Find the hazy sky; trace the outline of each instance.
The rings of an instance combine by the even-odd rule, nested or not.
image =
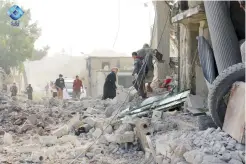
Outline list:
[[[47,44],[52,48],[51,53],[59,51],[64,47],[68,52],[71,48],[74,55],[75,55],[81,52],[87,53],[95,49],[107,48],[112,50],[118,28],[119,0],[41,0],[17,0],[17,5],[22,6],[25,8],[31,8],[32,19],[38,21],[39,25],[42,29],[42,35],[36,43],[37,48]],[[142,47],[145,42],[149,43],[150,37],[150,26],[153,22],[153,11],[152,2],[148,3],[151,7],[144,7],[144,2],[148,2],[151,0],[120,0],[120,26],[118,38],[115,45],[115,49],[116,51],[129,53]]]

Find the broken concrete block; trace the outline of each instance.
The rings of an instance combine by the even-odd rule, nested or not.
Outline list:
[[[145,158],[146,160],[150,159],[151,155],[151,151],[147,148],[145,148]]]
[[[32,153],[32,152],[40,150],[41,148],[39,144],[32,144],[30,145],[26,145],[22,146],[17,149],[17,152],[22,153]]]
[[[60,128],[54,131],[53,131],[52,135],[59,137],[57,138],[64,136],[62,135],[67,135],[69,131],[68,127],[69,126],[65,125]]]
[[[13,139],[11,134],[10,133],[6,133],[6,131],[3,137],[3,141],[5,145],[11,145],[13,143]]]
[[[80,144],[80,143],[76,136],[70,135],[64,135],[66,136],[62,136],[62,137],[58,139],[58,142],[63,144],[64,143],[69,142],[73,144],[75,146],[79,146]]]
[[[206,155],[203,157],[203,161],[202,164],[212,164],[210,163],[215,164],[225,164],[227,163],[223,161],[216,157],[212,155]]]
[[[201,97],[203,96],[189,94],[187,97],[188,108],[189,107],[197,109],[202,109],[206,108],[206,97]]]
[[[87,117],[84,121],[84,122],[92,127],[94,127],[96,122],[94,118],[90,117]]]
[[[163,156],[162,155],[158,155],[154,158],[156,159],[156,163],[158,164],[162,164],[163,162]]]
[[[112,114],[115,110],[115,107],[113,106],[108,106],[105,111],[105,114],[107,118],[112,116]]]
[[[202,153],[198,150],[194,150],[184,153],[184,155],[183,155],[186,161],[190,163],[202,163],[204,154]]]
[[[35,125],[37,122],[37,117],[34,113],[33,115],[31,115],[27,118],[29,122],[33,125]]]
[[[90,152],[91,149],[89,147],[91,143],[86,143],[88,144],[78,147],[77,147],[74,149],[75,153],[76,156],[80,155],[84,155],[86,152]]]
[[[167,158],[164,158],[162,162],[162,164],[170,164],[171,162],[171,160]]]
[[[32,129],[33,127],[33,125],[29,124],[24,124],[20,129],[20,133],[25,133],[27,131]]]
[[[231,159],[229,162],[229,164],[244,164],[242,162],[235,159]]]
[[[114,132],[117,134],[123,134],[127,131],[132,131],[133,129],[131,125],[129,124],[121,124],[117,130]]]
[[[39,136],[39,141],[42,145],[46,146],[55,145],[57,142],[57,136]]]
[[[56,158],[57,156],[57,151],[56,147],[48,147],[47,150],[46,148],[44,152],[45,154],[44,153],[45,157],[51,159],[51,160]]]
[[[98,141],[98,143],[103,144],[108,144],[108,142],[105,137],[106,136],[101,136]]]
[[[104,119],[97,119],[95,124],[95,128],[99,128],[99,129],[103,130],[104,125],[105,121]]]
[[[111,125],[108,125],[108,127],[106,126],[103,127],[103,129],[106,134],[111,134],[113,132],[113,129]],[[106,127],[107,127],[107,128]],[[105,128],[106,128],[106,129]],[[104,129],[105,129],[105,130]]]
[[[69,121],[67,125],[69,130],[70,132],[70,130],[78,128],[81,124],[80,117],[80,115],[78,114],[76,115]]]
[[[102,130],[98,128],[92,133],[92,135],[94,138],[98,138],[102,133]]]
[[[166,130],[168,130],[169,126],[167,123],[154,123],[153,125],[155,133],[156,132]]]
[[[42,152],[38,151],[40,152],[32,152],[31,158],[32,162],[36,162],[39,163],[45,160],[46,159],[45,154],[45,153],[41,151]]]
[[[134,142],[135,138],[134,132],[125,132],[125,134],[106,134],[104,135],[107,141],[111,143],[111,142],[113,143],[117,143],[122,144],[120,143]]]
[[[99,114],[103,112],[99,110],[91,107],[88,107],[86,111],[88,113],[92,115]]]
[[[154,110],[152,116],[152,120],[155,121],[163,119],[162,118],[162,113],[164,112],[160,111]]]

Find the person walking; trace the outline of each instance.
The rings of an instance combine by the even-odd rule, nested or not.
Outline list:
[[[146,75],[148,72],[148,70],[146,66],[146,63],[143,62],[144,58],[140,56],[135,52],[132,53],[132,57],[134,60],[134,67],[132,75],[133,77],[133,82],[134,88],[138,91],[138,95],[142,97],[143,98],[147,98],[147,95],[145,87],[145,79]]]
[[[103,95],[102,99],[104,100],[108,98],[113,99],[115,96],[116,98],[116,90],[117,88],[115,83],[116,81],[116,75],[118,71],[118,68],[114,67],[116,68],[112,68],[111,71],[112,72],[108,74],[105,81],[103,89]]]
[[[14,84],[13,82],[13,84],[10,89],[11,95],[11,97],[17,96],[18,89],[15,82]]]
[[[144,44],[142,49],[138,50],[137,52],[138,56],[143,58],[147,64],[148,73],[146,74],[145,78],[145,82],[148,83],[147,87],[147,91],[149,92],[153,92],[153,89],[151,88],[151,84],[154,77],[154,72],[153,57],[155,54],[155,50],[151,48],[150,47],[148,44]]]
[[[31,100],[33,99],[33,94],[32,96],[33,92],[33,89],[31,85],[32,84],[29,84],[26,89],[27,95],[28,95],[28,99]]]
[[[56,79],[55,84],[55,85],[57,89],[57,95],[59,99],[63,99],[63,90],[65,87],[65,82],[63,78],[63,75],[61,74],[60,73],[59,78]]]
[[[78,75],[77,74],[76,78],[73,83],[73,98],[78,99],[80,99],[81,91],[82,88],[83,90],[83,85],[81,80],[80,80]]]

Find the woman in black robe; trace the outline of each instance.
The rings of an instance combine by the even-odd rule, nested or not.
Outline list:
[[[115,83],[116,81],[116,75],[118,71],[118,68],[112,68],[111,73],[108,74],[105,80],[103,91],[103,95],[102,99],[104,100],[108,98],[113,99],[115,96],[116,98],[116,90],[117,88]]]

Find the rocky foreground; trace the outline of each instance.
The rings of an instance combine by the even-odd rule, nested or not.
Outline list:
[[[245,146],[238,143],[227,134],[219,129],[210,128],[204,131],[198,131],[197,126],[196,119],[192,116],[186,113],[176,111],[172,112],[165,112],[162,118],[157,119],[143,118],[127,118],[120,120],[114,117],[122,103],[116,100],[104,100],[88,98],[80,101],[61,101],[54,99],[47,99],[40,102],[23,102],[9,99],[4,103],[0,105],[0,163],[12,164],[29,163],[58,164],[141,164],[166,164],[170,163],[177,164],[222,164],[226,163],[235,164],[240,164],[245,163]],[[139,137],[137,123],[142,121],[149,122],[148,135],[151,140],[148,149],[144,146]],[[130,104],[137,103],[133,101],[123,104],[122,110]]]

